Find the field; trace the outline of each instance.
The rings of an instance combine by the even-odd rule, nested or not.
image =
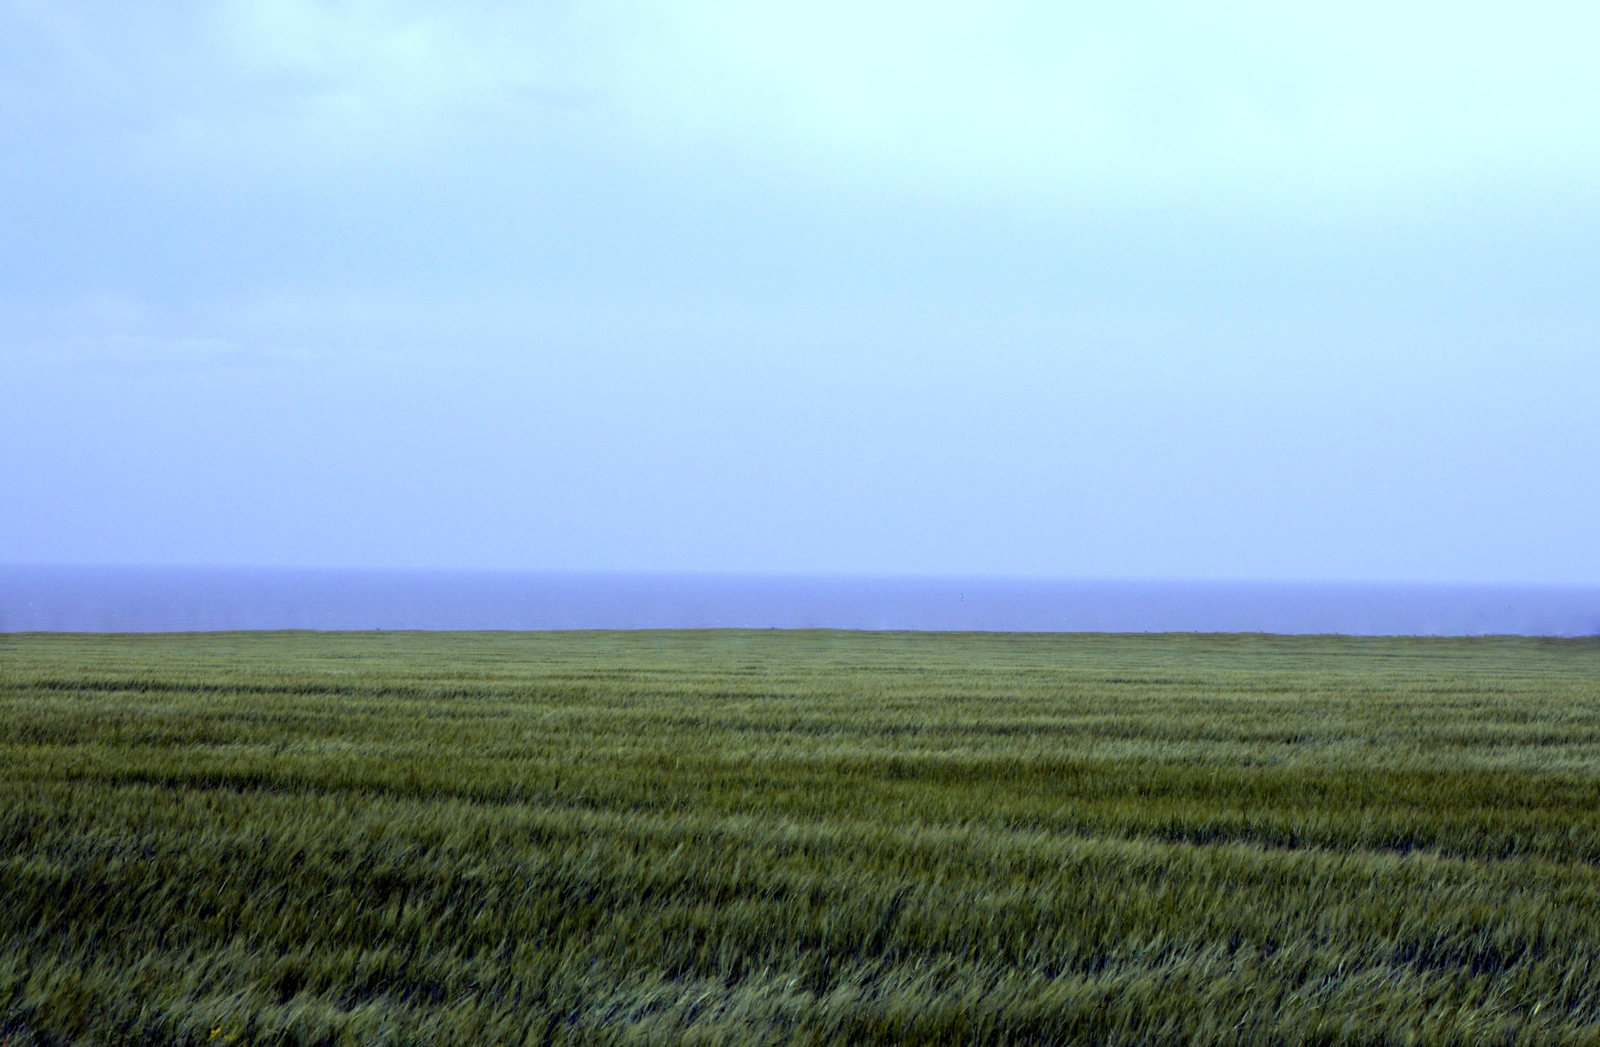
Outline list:
[[[1594,641],[867,633],[0,635],[0,1042],[31,1045],[300,1044],[1600,1044],[1600,644]]]

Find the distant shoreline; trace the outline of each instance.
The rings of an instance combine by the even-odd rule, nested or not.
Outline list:
[[[1162,632],[1452,636],[1505,635],[1577,637],[1600,635],[1600,586],[1482,585],[1085,580],[1005,578],[499,572],[246,568],[0,566],[0,632],[160,632],[284,630],[503,630],[756,628],[1006,632]]]

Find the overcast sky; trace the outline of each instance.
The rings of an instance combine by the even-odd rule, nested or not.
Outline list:
[[[0,0],[0,562],[907,573],[1169,578],[1600,583],[1600,6],[1572,3],[773,2],[426,2]]]

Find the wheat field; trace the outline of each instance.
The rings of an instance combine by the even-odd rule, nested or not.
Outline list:
[[[1600,642],[1580,640],[707,631],[613,633],[0,635],[0,1043],[29,1045],[1040,1044],[1600,1044]]]

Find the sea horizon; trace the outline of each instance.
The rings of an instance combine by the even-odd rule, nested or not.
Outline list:
[[[1600,636],[1600,586],[1434,583],[1234,581],[936,576],[626,572],[558,572],[410,569],[0,565],[0,632],[184,632],[282,630],[521,630],[745,628],[1033,632],[1187,632],[1447,636],[1510,635],[1563,637]]]

